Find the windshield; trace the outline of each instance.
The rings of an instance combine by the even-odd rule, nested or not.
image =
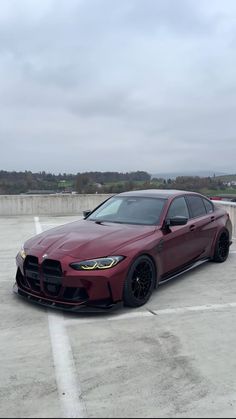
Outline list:
[[[92,221],[101,222],[109,222],[129,224],[152,225],[158,225],[160,217],[166,200],[160,198],[138,197],[118,196],[116,197],[112,197],[91,214],[87,219]]]

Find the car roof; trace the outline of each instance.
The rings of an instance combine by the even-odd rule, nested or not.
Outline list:
[[[148,189],[144,190],[138,190],[123,192],[117,195],[121,196],[142,197],[161,198],[166,199],[185,194],[195,194],[194,192],[179,190],[169,189],[171,190],[157,189]]]

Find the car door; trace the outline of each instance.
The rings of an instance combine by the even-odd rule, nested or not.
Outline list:
[[[217,221],[215,220],[214,207],[212,203],[207,199],[199,195],[187,195],[186,198],[189,209],[191,220],[191,225],[193,232],[195,243],[195,247],[193,257],[196,258],[200,256],[202,257],[209,256],[212,245],[213,240],[214,240],[217,228]]]
[[[163,240],[161,256],[162,256],[162,274],[166,274],[179,268],[187,264],[193,257],[196,253],[195,233],[194,230],[192,232],[192,221],[190,215],[188,206],[186,200],[184,196],[180,196],[175,198],[170,205],[167,213],[166,220],[167,220],[173,217],[180,216],[188,218],[188,221],[186,225],[178,226],[172,226],[163,230]]]

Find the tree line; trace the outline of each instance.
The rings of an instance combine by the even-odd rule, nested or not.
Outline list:
[[[30,171],[19,172],[13,171],[6,171],[0,170],[0,194],[15,194],[35,192],[40,191],[63,192],[69,192],[74,191],[80,193],[86,193],[107,192],[109,188],[114,188],[114,184],[118,185],[115,189],[119,190],[124,183],[133,182],[141,182],[150,181],[151,177],[147,172],[141,171],[121,173],[119,172],[86,172],[74,174],[59,173],[59,174],[46,173],[45,171],[34,173]]]
[[[194,191],[209,194],[215,191],[220,191],[224,192],[228,189],[227,184],[219,177],[181,176],[174,179],[152,178],[150,174],[144,171],[128,172],[124,173],[118,172],[101,172],[95,171],[72,174],[61,173],[57,174],[47,173],[45,171],[34,173],[30,171],[18,172],[14,171],[10,172],[6,171],[0,171],[0,194],[42,193],[76,192],[79,193],[117,193],[129,190],[146,189],[154,188],[163,189],[174,189]],[[232,193],[236,192],[236,186],[231,187]]]

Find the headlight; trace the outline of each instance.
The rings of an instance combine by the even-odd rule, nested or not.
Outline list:
[[[70,265],[73,269],[78,270],[83,270],[81,271],[88,270],[96,270],[109,269],[113,267],[119,263],[120,261],[124,259],[124,256],[111,256],[109,257],[101,258],[71,263]]]
[[[22,246],[20,252],[19,253],[23,260],[24,259],[26,258],[26,254],[24,248],[24,246]]]

